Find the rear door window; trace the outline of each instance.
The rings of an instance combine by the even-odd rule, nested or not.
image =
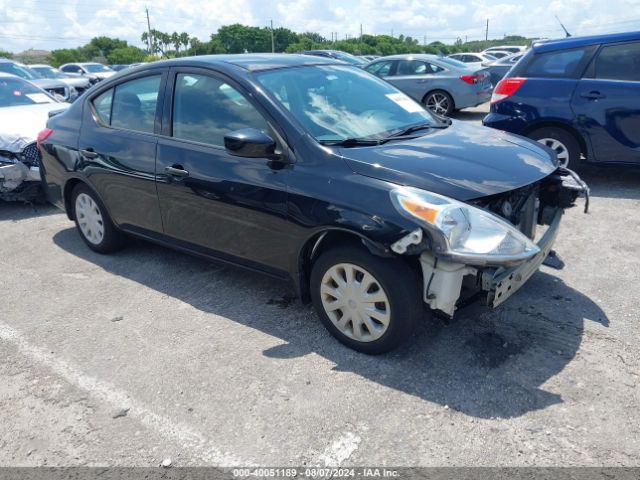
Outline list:
[[[617,45],[611,45],[603,47],[598,56],[595,62],[595,78],[602,79],[629,81],[640,81],[640,42],[635,42]]]
[[[398,76],[403,76],[424,75],[433,74],[445,70],[442,68],[427,62],[416,60],[402,60],[398,62],[395,75]]]
[[[591,57],[592,48],[581,48],[575,49],[537,54],[532,56],[530,61],[526,67],[525,76],[530,77],[578,78],[582,73],[586,64]]]
[[[158,96],[161,80],[161,75],[154,75],[148,77],[140,78],[123,83],[116,86],[113,98],[113,103],[111,113],[111,125],[115,127],[147,133],[153,133],[156,113]]]

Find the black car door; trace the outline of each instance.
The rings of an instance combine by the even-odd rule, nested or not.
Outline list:
[[[577,118],[578,125],[590,142],[595,160],[605,162],[640,163],[640,41],[617,44],[603,45],[588,69],[585,77],[580,80],[573,96],[572,106]]]
[[[127,79],[108,89],[99,91],[90,98],[86,105],[78,145],[83,164],[82,169],[105,204],[114,222],[122,228],[142,233],[163,232],[155,183],[155,166],[157,137],[160,127],[162,97],[167,73],[165,69],[156,69]]]
[[[287,167],[264,158],[247,158],[230,155],[224,148],[224,135],[232,131],[247,128],[255,128],[269,133],[273,132],[264,111],[237,85],[230,80],[209,70],[190,68],[176,68],[171,70],[166,94],[163,133],[159,140],[156,171],[158,193],[165,234],[188,248],[260,269],[276,275],[284,275],[289,268],[290,253],[287,240],[286,192]]]

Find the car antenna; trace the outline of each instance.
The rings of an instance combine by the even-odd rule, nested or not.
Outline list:
[[[564,31],[566,35],[566,37],[570,37],[572,36],[565,27],[562,23],[557,15],[555,15],[556,20],[557,20]]]

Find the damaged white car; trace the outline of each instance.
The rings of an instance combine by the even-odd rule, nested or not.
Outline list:
[[[67,105],[56,100],[46,92],[27,81],[9,74],[0,73],[0,200],[11,201],[32,201],[41,197],[39,161],[41,156],[36,143],[38,133],[43,129],[52,113],[66,109]]]

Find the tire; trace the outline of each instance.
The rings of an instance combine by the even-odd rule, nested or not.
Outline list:
[[[400,260],[378,257],[357,246],[347,246],[328,250],[322,254],[313,265],[310,284],[312,301],[321,321],[330,333],[343,344],[357,351],[369,354],[379,354],[387,352],[397,347],[411,336],[422,310],[421,297],[418,279],[409,266]],[[356,289],[350,290],[346,287],[342,287],[334,280],[338,275],[343,285],[348,285],[348,271],[353,272],[351,278],[356,279],[351,284]],[[357,285],[361,285],[366,281],[368,299],[358,293]],[[337,299],[345,291],[348,295],[338,306]],[[366,314],[365,311],[375,311],[375,317]],[[339,323],[348,317],[341,328]]]
[[[578,142],[572,134],[563,129],[555,127],[545,127],[533,131],[528,134],[528,137],[545,145],[555,151],[558,156],[558,164],[564,167],[573,168],[579,163],[581,150]]]
[[[450,94],[442,90],[437,90],[430,92],[424,97],[423,102],[424,106],[433,113],[442,117],[448,117],[455,111],[455,105],[453,99]]]
[[[111,220],[103,204],[96,194],[85,184],[79,184],[74,189],[71,196],[73,215],[80,236],[90,249],[96,252],[105,254],[114,252],[122,248],[125,242],[125,235],[117,229]]]

